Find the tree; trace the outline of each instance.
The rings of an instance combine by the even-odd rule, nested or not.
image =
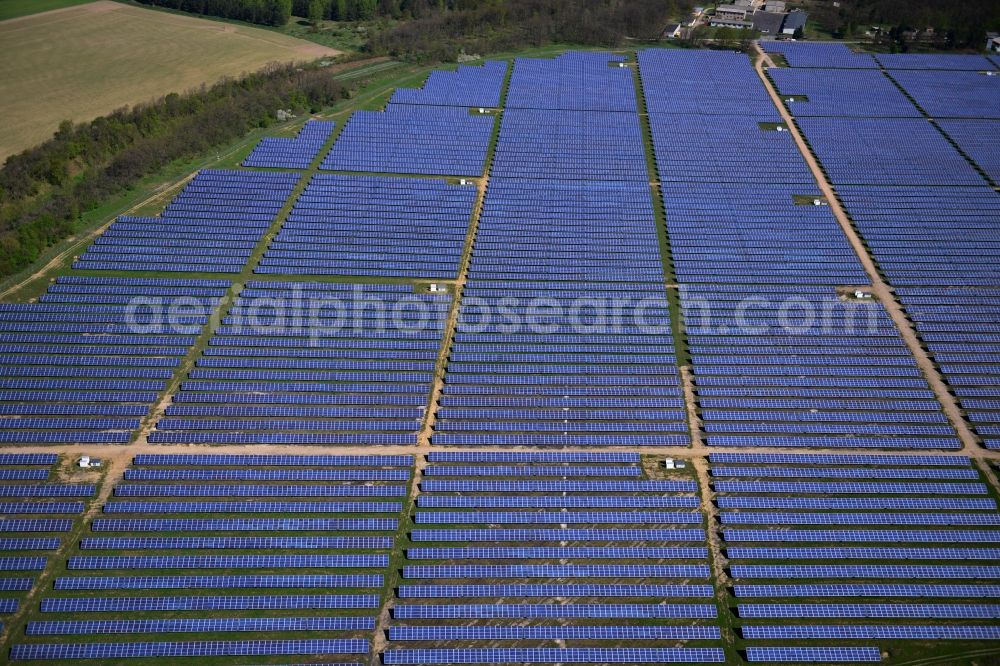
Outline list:
[[[308,19],[311,25],[311,30],[316,33],[319,30],[321,22],[324,16],[325,4],[322,0],[311,0],[308,7]]]
[[[372,19],[375,15],[377,4],[377,0],[354,0],[355,9],[354,18],[362,20],[367,20]]]
[[[292,0],[270,0],[270,16],[267,23],[274,26],[283,26],[287,24],[291,16]]]

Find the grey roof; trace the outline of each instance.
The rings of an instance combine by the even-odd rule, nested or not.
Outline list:
[[[778,34],[781,30],[785,15],[781,13],[758,11],[752,15],[753,28],[763,33],[773,35]]]
[[[781,30],[795,30],[799,28],[804,28],[808,17],[808,13],[798,10],[794,10],[787,15]]]

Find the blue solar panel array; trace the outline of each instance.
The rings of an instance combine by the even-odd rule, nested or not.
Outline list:
[[[24,641],[13,649],[19,658],[109,658],[121,656],[211,656],[297,654],[295,650],[250,648],[241,652],[236,641],[206,642],[207,637],[234,632],[254,632],[253,646],[294,644],[304,632],[323,632],[329,644],[314,644],[301,654],[364,653],[375,625],[379,598],[373,591],[383,586],[398,520],[400,502],[358,502],[357,510],[346,502],[330,509],[342,514],[320,518],[226,518],[236,511],[220,505],[208,519],[202,501],[143,502],[128,519],[96,518],[90,529],[100,535],[81,539],[80,547],[88,554],[69,557],[67,569],[41,603],[44,619],[28,623]],[[169,488],[193,473],[239,472],[252,478],[257,487],[281,488],[287,482],[273,472],[312,474],[313,487],[395,487],[406,491],[412,456],[303,456],[139,455],[128,474],[161,473],[151,484]],[[108,643],[101,647],[65,642],[38,643],[33,640],[61,641],[80,635],[171,633],[189,633],[191,640],[175,643]],[[241,590],[236,595],[201,594],[177,597],[177,590],[200,590]],[[259,611],[296,611],[308,610],[308,614],[265,617]],[[175,530],[186,532],[204,529],[213,533],[207,536],[163,535]],[[306,514],[318,509],[308,500],[288,512]],[[78,613],[114,613],[114,618],[80,618]],[[87,591],[108,590],[112,596],[79,595]],[[283,530],[298,532],[322,531],[311,535],[280,535]],[[341,480],[326,478],[324,472],[339,472]],[[119,503],[111,501],[103,507],[106,513]]]
[[[166,207],[158,217],[120,216],[74,264],[74,268],[122,271],[169,271],[211,273],[239,273],[249,259],[255,247],[273,222],[300,179],[299,173],[231,170],[202,170]]]
[[[746,54],[728,51],[647,49],[640,52],[638,59],[647,111],[652,114],[691,114],[707,116],[716,115],[726,116],[747,114],[777,121],[779,117],[766,91],[753,72]]]
[[[675,272],[683,283],[778,284],[863,284],[867,282],[866,274],[830,211],[812,183],[759,184],[743,183],[744,175],[733,173],[734,182],[684,182],[684,174],[664,174],[662,187]],[[717,155],[707,161],[728,162],[724,155],[731,149],[723,142],[710,148],[700,146],[688,155]],[[664,143],[671,130],[664,128]],[[750,133],[760,133],[759,129],[750,128]],[[672,148],[665,148],[669,158]]]
[[[542,59],[516,58],[505,109],[547,109],[593,111],[612,111],[635,113],[635,90],[630,69],[622,66],[625,60],[624,56],[600,52],[568,52],[553,58]]]
[[[433,463],[427,467],[409,539],[420,547],[409,547],[389,631],[390,644],[385,659],[414,659],[425,650],[401,648],[403,643],[456,641],[474,651],[499,641],[562,640],[566,649],[586,646],[609,653],[630,638],[717,641],[722,637],[712,622],[715,617],[703,529],[657,529],[682,517],[686,523],[702,523],[700,512],[652,513],[629,503],[636,500],[696,500],[696,485],[685,479],[617,481],[622,477],[645,476],[635,454],[520,453],[430,453]],[[487,514],[471,505],[463,510],[439,511],[450,500],[508,500],[511,511]],[[588,478],[579,485],[542,485],[538,482],[506,479],[546,475],[556,462],[567,478]],[[644,619],[643,626],[593,627],[592,619]],[[581,500],[607,499],[608,511],[589,511]],[[476,471],[470,480],[436,480],[432,477],[453,477],[472,466]],[[490,626],[467,627],[468,620],[491,619]],[[520,626],[527,617],[544,622],[528,629]],[[515,523],[523,528],[515,530],[497,529],[497,525]],[[538,509],[549,505],[565,507],[559,512]],[[684,627],[675,626],[678,619],[687,619]],[[615,660],[605,655],[599,661]]]
[[[495,108],[500,106],[502,89],[509,65],[506,61],[488,61],[479,66],[460,65],[453,71],[438,70],[431,73],[421,88],[398,88],[393,92],[390,102],[394,104]]]
[[[503,115],[495,159],[491,171],[490,193],[486,200],[495,204],[505,203],[492,195],[492,188],[498,177],[566,181],[630,182],[635,183],[648,181],[639,120],[635,112],[588,111],[561,109],[507,108]],[[518,183],[521,188],[533,188],[537,183],[528,181]]]
[[[419,277],[452,279],[456,277],[477,190],[473,185],[448,184],[445,180],[316,174],[298,198],[278,234],[269,246],[255,272],[273,274],[346,275],[393,277]]]
[[[751,662],[792,662],[796,663],[813,662],[826,664],[835,663],[869,662],[878,663],[882,661],[881,651],[876,647],[815,647],[807,648],[785,647],[747,647],[747,660]]]
[[[866,282],[864,271],[818,190],[788,131],[777,131],[780,118],[746,55],[730,53],[650,50],[640,53],[640,65],[675,270],[681,283],[720,283],[853,284]]]
[[[442,664],[569,663],[652,663],[656,664],[671,663],[725,663],[725,654],[721,648],[649,648],[617,647],[613,648],[500,648],[418,649],[388,650],[383,653],[383,663],[390,665],[412,664],[417,665]]]
[[[709,459],[712,464],[746,464],[763,465],[786,464],[813,465],[869,466],[890,465],[911,467],[913,466],[968,467],[972,464],[970,458],[963,456],[873,454],[816,454],[725,452],[709,454]]]
[[[967,156],[972,159],[991,181],[995,185],[1000,184],[1000,121],[985,119],[956,119],[949,118],[937,120],[937,123]]]
[[[997,266],[1000,252],[995,239],[1000,220],[1000,195],[977,176],[980,185],[928,187],[920,184],[880,186],[839,185],[837,189],[842,202],[869,246],[884,275],[897,287],[923,285],[993,285],[1000,276]]]
[[[192,465],[202,467],[224,466],[231,467],[251,466],[256,467],[298,467],[302,466],[315,467],[411,467],[415,458],[411,455],[390,456],[384,455],[294,455],[272,454],[137,454],[133,460],[133,465],[147,467],[167,466],[174,467]]]
[[[797,122],[834,186],[851,185],[976,186],[984,184],[982,178],[932,124],[922,119],[868,117],[864,118],[800,117]]]
[[[29,622],[25,633],[30,636],[45,635],[81,635],[104,634],[227,632],[317,631],[372,630],[376,626],[374,617],[282,617],[278,618],[216,618],[182,619],[120,620],[70,620]]]
[[[922,625],[916,626],[870,625],[834,626],[822,625],[754,625],[743,627],[742,632],[745,638],[766,639],[854,639],[897,640],[929,639],[936,640],[972,640],[976,641],[1000,639],[1000,627],[978,626]]]
[[[810,102],[790,102],[799,126],[886,279],[894,286],[937,285],[990,285],[996,282],[997,249],[991,245],[1000,215],[1000,199],[976,168],[989,176],[994,159],[992,123],[1000,100],[994,78],[972,70],[986,62],[977,56],[881,55],[888,69],[882,72],[769,69],[769,73],[785,94],[817,95],[830,108],[823,113],[850,117],[811,117]],[[843,45],[798,44],[782,46],[810,60],[826,57],[832,47],[846,51]],[[878,77],[889,79],[915,101],[935,122],[905,111],[905,105]],[[874,84],[841,89],[847,82],[864,80]],[[806,78],[817,82],[814,91],[803,83]],[[838,83],[825,86],[819,81],[825,77]],[[946,136],[949,126],[956,136]],[[967,153],[961,154],[951,140]],[[973,166],[966,158],[980,161]]]
[[[47,453],[0,453],[0,465],[7,466],[21,465],[26,466],[36,465],[53,466],[58,460],[58,455]]]
[[[11,353],[0,354],[3,368],[0,395],[0,440],[10,443],[126,443],[165,386],[216,304],[226,292],[228,281],[142,280],[126,278],[60,277],[35,304],[0,304],[0,336],[11,345]],[[108,295],[124,299],[123,304],[107,304]]]
[[[926,113],[933,118],[959,118],[996,119],[1000,118],[1000,85],[997,85],[997,76],[989,76],[973,71],[940,71],[894,70],[888,73]]]
[[[755,530],[722,529],[731,576],[738,581],[734,586],[743,637],[748,640],[808,641],[816,639],[880,640],[933,638],[977,640],[989,638],[1000,612],[1000,605],[970,602],[998,597],[1000,587],[979,582],[1000,577],[1000,549],[993,544],[1000,542],[1000,516],[992,499],[982,505],[954,506],[946,513],[925,513],[924,502],[942,499],[960,502],[972,488],[964,475],[948,482],[875,483],[864,500],[876,503],[887,493],[898,495],[898,504],[888,513],[865,506],[821,507],[851,511],[839,513],[809,513],[810,506],[792,506],[791,501],[823,500],[828,502],[849,501],[859,484],[832,483],[802,484],[714,481],[722,524],[752,523],[761,527]],[[937,464],[927,456],[886,456],[882,459],[842,456],[840,471],[895,472],[898,477],[929,472],[977,472],[965,459],[939,458]],[[740,460],[749,465],[741,471],[719,467],[723,453],[712,456],[713,475],[738,475],[747,480],[761,475],[750,463],[811,465],[802,468],[783,467],[793,476],[833,463],[836,456],[799,454],[789,461],[758,453],[759,460]],[[765,506],[754,507],[734,500],[759,499],[739,494],[747,492],[768,492],[762,499],[785,501],[792,512]],[[816,618],[830,623],[809,626],[763,625],[753,621],[787,618]],[[909,626],[933,619],[961,620],[969,626],[952,628]],[[857,529],[853,525],[900,524],[924,528],[901,531]],[[861,624],[875,617],[893,623],[884,627]],[[800,529],[799,525],[828,524],[835,529]],[[982,525],[983,529],[969,531],[960,525]],[[787,651],[833,649],[785,647]],[[747,599],[766,599],[768,603],[741,603]],[[939,599],[951,597],[959,603],[941,603]],[[835,661],[834,657],[816,657],[824,663]],[[768,650],[753,643],[747,650]],[[772,509],[748,513],[745,508]],[[792,584],[786,579],[804,579]],[[804,657],[788,660],[809,661]]]
[[[845,303],[833,286],[865,284],[866,277],[746,56],[731,53],[651,50],[638,55],[644,102],[637,101],[634,63],[602,52],[516,61],[434,429],[436,445],[687,445],[687,427],[664,288],[665,266],[679,277],[700,417],[712,446],[959,448],[953,432],[889,318],[877,302]],[[140,455],[84,539],[11,654],[14,659],[366,654],[408,485],[412,456]],[[385,663],[622,662],[724,662],[697,483],[630,453],[459,451],[432,454],[422,480],[390,623]],[[993,639],[997,610],[998,587],[1000,542],[996,504],[966,457],[724,454],[711,459],[724,548],[738,598],[740,618],[819,617],[828,624],[743,626],[750,661],[878,661],[873,641],[910,638]],[[249,282],[239,294],[149,439],[152,443],[413,445],[420,430],[451,298],[396,284]],[[972,58],[874,59],[837,45],[767,44],[794,67],[771,72],[884,272],[895,285],[995,285],[995,194],[948,139],[989,172],[990,121],[966,119],[994,101]],[[135,296],[217,305],[229,282],[75,277],[58,281],[36,305],[0,304],[0,442],[127,442],[209,318],[191,314],[186,332],[162,329],[140,336],[124,321]],[[456,277],[477,190],[443,180],[327,174],[313,178],[256,271],[272,274],[447,279]],[[121,218],[77,265],[85,268],[239,272],[299,180],[296,173],[215,171],[201,173],[159,218]],[[329,171],[481,177],[495,118],[472,107],[500,108],[506,62],[432,75],[422,89],[398,91],[384,113],[358,112],[323,163]],[[1000,447],[1000,395],[995,394],[1000,291],[899,289],[918,330],[988,445]],[[40,483],[45,471],[0,470],[0,513],[1,589],[16,593],[32,586],[20,571],[40,570],[68,530],[83,503],[36,499],[92,496],[91,486]],[[297,140],[262,141],[247,165],[307,169],[334,127],[310,123]],[[672,257],[661,256],[638,110],[648,110]],[[67,642],[77,635],[191,632],[191,642]],[[308,320],[288,318],[274,304],[306,300],[331,305]],[[606,322],[595,307],[643,309],[644,321]],[[946,138],[892,84],[880,65],[941,122]],[[840,647],[773,646],[815,639],[869,642]],[[229,632],[255,632],[254,641],[196,640]],[[643,640],[696,642],[697,647],[632,647]],[[952,105],[944,81],[967,87]],[[14,612],[17,598],[0,598],[0,612]],[[744,309],[745,298],[763,296],[771,303]],[[885,627],[859,624],[871,616],[892,619]],[[962,620],[944,628],[907,621]],[[553,648],[513,641],[563,641]],[[821,318],[802,326],[804,309]],[[823,595],[844,603],[814,604]]]
[[[1000,336],[1000,289],[991,287],[971,288],[930,288],[908,287],[897,289],[897,294],[928,350],[965,410],[966,417],[974,426],[987,448],[1000,449]],[[989,243],[980,241],[969,246],[978,245],[982,253],[987,251],[983,246]]]
[[[959,448],[959,443],[888,315],[879,303],[872,301],[844,301],[829,287],[772,287],[765,297],[750,288],[698,286],[680,291],[693,364],[695,386],[700,399],[719,397],[739,399],[730,410],[701,408],[709,444],[724,446],[787,446],[909,448]],[[907,407],[887,412],[881,400],[893,400]],[[851,400],[850,413],[846,413],[842,402]],[[819,399],[803,399],[810,392]]]
[[[930,54],[902,53],[880,53],[872,55],[883,68],[891,70],[918,70],[987,71],[997,69],[992,62],[983,56],[970,54],[944,54],[940,53]]]
[[[244,287],[200,358],[149,438],[155,443],[364,444],[412,444],[419,429],[440,343],[440,335],[451,301],[447,294],[415,293],[410,285],[361,285],[325,283],[250,282]]]
[[[390,103],[384,111],[358,111],[353,114],[320,167],[327,170],[384,173],[466,176],[481,177],[494,124],[494,116],[486,114],[471,114],[467,108],[427,106]]]
[[[433,439],[437,444],[576,444],[581,445],[686,444],[688,440],[663,285],[664,281],[631,68],[609,66],[608,54],[572,54],[551,60],[519,60],[515,64],[488,191],[479,224],[458,328],[451,351]],[[644,300],[647,326],[632,318],[602,328],[597,311],[572,312],[581,299],[602,298],[597,307],[628,307],[627,301]],[[536,313],[533,297],[554,304]],[[495,316],[509,309],[513,323]],[[507,308],[509,296],[525,299]],[[549,91],[540,96],[538,85]]]
[[[311,164],[334,131],[336,123],[331,121],[308,120],[295,138],[279,137],[264,137],[242,163],[244,167],[295,169],[307,169]]]
[[[0,616],[7,616],[18,611],[25,593],[31,590],[36,580],[34,574],[45,569],[49,561],[49,555],[63,546],[62,534],[70,531],[73,526],[73,518],[48,518],[58,514],[78,515],[84,512],[84,502],[46,501],[26,501],[25,498],[66,497],[90,498],[95,494],[95,488],[92,484],[69,483],[48,483],[51,469],[60,459],[54,454],[0,452],[0,494],[12,501],[0,501],[0,594]],[[28,517],[42,514],[44,518]]]
[[[11,649],[11,660],[109,659],[169,657],[268,656],[273,655],[331,655],[368,654],[369,641],[358,639],[299,639],[290,640],[211,641],[187,642],[61,643],[14,644]]]
[[[873,116],[885,117],[916,118],[921,117],[920,113],[900,90],[881,71],[866,69],[850,70],[826,69],[770,68],[768,73],[791,114],[795,116],[842,116],[867,118]]]

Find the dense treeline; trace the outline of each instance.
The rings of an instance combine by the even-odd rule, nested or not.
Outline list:
[[[292,12],[292,0],[137,0],[138,2],[197,14],[238,20],[270,26],[284,26],[288,21]]]
[[[420,18],[441,10],[461,10],[471,8],[481,4],[490,4],[492,0],[452,0],[293,0],[293,7],[292,11],[295,16],[307,17],[317,14],[327,19],[338,20],[366,20],[376,17],[407,18]]]
[[[420,18],[399,23],[372,36],[368,45],[372,52],[416,59],[453,60],[460,52],[482,54],[558,42],[611,46],[617,46],[627,37],[639,39],[656,39],[673,16],[690,9],[690,0],[484,0],[477,2],[466,0],[444,10],[422,5],[419,11]]]
[[[886,29],[885,37],[892,46],[905,50],[914,42],[914,31],[924,31],[932,27],[933,34],[922,33],[919,40],[938,48],[964,48],[980,50],[984,47],[986,32],[1000,30],[1000,3],[993,0],[844,0],[839,3],[818,3],[810,8],[814,20],[838,37],[848,38],[859,36],[875,25]]]
[[[86,124],[63,123],[51,141],[9,158],[0,172],[0,275],[10,275],[34,262],[46,248],[74,233],[80,214],[94,208],[175,160],[188,159],[235,140],[252,129],[274,123],[278,109],[314,112],[343,98],[344,90],[324,69],[274,65],[238,80],[224,80],[211,87],[183,95],[173,94],[151,103],[125,108]]]
[[[326,19],[346,21],[365,20],[371,19],[377,16],[397,15],[400,10],[400,3],[396,0],[389,2],[383,2],[379,0],[293,0],[292,7],[292,12],[295,16],[308,17],[315,16]]]

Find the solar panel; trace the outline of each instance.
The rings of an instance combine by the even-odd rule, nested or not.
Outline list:
[[[250,469],[129,469],[125,473],[125,480],[147,481],[156,480],[218,480],[293,481],[297,480],[326,481],[404,481],[409,479],[409,469],[280,469],[274,470]]]
[[[719,481],[713,483],[717,492],[737,492],[816,494],[986,494],[985,484],[977,483],[937,483],[933,482],[921,483],[859,482],[820,483],[816,482]]]
[[[567,524],[572,523],[639,524],[702,523],[701,513],[689,512],[555,512],[551,513],[531,512],[419,512],[414,519],[417,524],[539,524],[550,523]]]
[[[105,513],[271,513],[398,513],[401,509],[401,504],[397,502],[265,502],[255,501],[233,502],[149,502],[120,501],[106,503],[103,509]]]
[[[213,556],[74,556],[69,559],[67,567],[71,570],[155,569],[231,569],[254,568],[270,569],[283,568],[353,568],[388,567],[389,555],[355,555],[249,555]]]
[[[995,500],[984,498],[934,498],[912,497],[804,497],[721,496],[716,498],[716,503],[720,508],[757,509],[815,509],[838,510],[901,509],[921,510],[936,509],[959,510],[980,510],[995,511],[997,507]]]
[[[700,504],[698,498],[685,496],[634,496],[602,495],[569,496],[565,495],[551,496],[517,496],[453,496],[419,495],[416,504],[421,508],[543,508],[561,507],[586,508],[697,508]]]
[[[23,519],[7,518],[0,521],[0,532],[67,532],[72,529],[73,521],[69,519]]]
[[[744,511],[740,512],[724,512],[720,517],[722,523],[727,525],[742,524],[763,524],[812,525],[824,524],[839,525],[976,525],[991,526],[1000,525],[1000,513],[888,513],[884,512],[874,513],[780,513],[768,512],[756,513]]]
[[[906,455],[855,454],[786,453],[710,453],[708,459],[713,464],[718,463],[774,465],[779,464],[802,465],[894,465],[898,466],[919,465],[944,466],[962,466],[967,467],[973,463],[965,456],[928,456]]]
[[[834,542],[916,542],[973,543],[1000,543],[1000,531],[996,530],[792,530],[783,529],[763,530],[753,530],[725,529],[724,534],[726,541],[778,541],[801,542],[817,541]]]
[[[74,643],[51,644],[41,643],[12,645],[11,660],[50,659],[106,659],[129,658],[239,656],[264,655],[362,654],[367,654],[369,645],[367,640],[353,639],[338,640],[328,639],[304,639],[298,640],[212,641],[184,642]]]
[[[969,549],[951,548],[885,548],[871,547],[849,548],[774,548],[728,547],[727,554],[730,559],[779,559],[783,560],[800,559],[925,559],[948,560],[1000,560],[1000,548],[973,548]]]
[[[4,577],[0,579],[0,591],[26,591],[31,589],[34,581],[30,578],[20,578]]]
[[[874,617],[895,618],[924,618],[995,619],[1000,617],[1000,605],[972,604],[833,604],[740,604],[737,609],[741,617],[754,618],[786,618],[790,617],[803,618],[809,617],[836,618]]]
[[[0,571],[37,571],[44,570],[47,562],[47,557],[12,556],[10,557],[0,557]]]
[[[577,540],[596,541],[657,541],[704,541],[705,533],[701,530],[669,529],[665,530],[625,529],[516,529],[512,530],[492,529],[473,530],[457,529],[416,529],[411,531],[410,536],[413,541],[462,541],[466,542],[513,541],[552,541],[556,542]]]
[[[551,466],[535,466],[527,467],[505,466],[484,467],[480,466],[463,466],[459,465],[443,466],[430,465],[424,469],[424,475],[429,476],[462,476],[466,477],[489,476],[511,477],[528,476],[559,476],[563,477],[584,476],[606,476],[610,477],[631,476],[640,477],[643,471],[638,467]]]
[[[375,617],[277,617],[273,618],[209,618],[118,620],[78,620],[34,621],[28,623],[25,632],[28,636],[43,635],[137,634],[142,633],[266,631],[324,631],[373,630],[375,626]]]
[[[947,585],[913,584],[841,584],[835,585],[821,584],[819,585],[734,585],[734,591],[738,597],[875,597],[883,598],[892,597],[956,597],[965,599],[978,598],[1000,598],[1000,586],[992,585],[967,585],[961,584]]]
[[[382,575],[262,575],[233,576],[142,576],[120,577],[57,577],[54,589],[61,590],[113,590],[136,589],[193,589],[226,588],[290,588],[308,587],[331,588],[380,588],[384,583]]]
[[[876,469],[852,468],[796,468],[734,467],[712,466],[712,476],[761,478],[770,477],[803,478],[882,479],[928,479],[979,480],[979,474],[975,469],[921,468],[906,469],[898,468]]]
[[[0,485],[0,497],[92,497],[95,493],[95,486],[88,484],[44,484],[34,485],[10,484],[8,485]]]
[[[245,466],[249,467],[292,466],[397,467],[411,467],[414,460],[413,456],[407,455],[354,455],[249,455],[227,454],[139,454],[133,457],[133,466],[180,466],[184,467],[225,466]]]
[[[348,530],[371,531],[395,531],[398,522],[394,519],[210,519],[111,519],[99,518],[94,520],[91,527],[92,531],[125,532],[148,531],[160,532],[167,531],[323,531]]]
[[[464,648],[460,649],[391,649],[383,653],[384,664],[521,663],[531,662],[560,663],[718,663],[726,661],[722,648],[485,648],[479,649]]]
[[[731,565],[730,570],[734,578],[904,578],[945,579],[967,578],[974,579],[990,579],[1000,577],[1000,566],[930,565],[926,566],[914,565],[785,565],[781,566],[761,565]]]
[[[631,626],[582,626],[578,627],[556,626],[516,627],[486,626],[457,627],[447,626],[426,626],[414,627],[405,626],[389,628],[389,639],[399,641],[492,640],[562,640],[573,639],[596,640],[712,640],[721,638],[721,631],[716,627],[682,627],[660,626],[653,627]]]
[[[559,618],[699,618],[708,619],[716,617],[716,608],[709,604],[541,604],[495,604],[473,605],[395,605],[392,616],[397,619],[442,619]]]
[[[828,663],[851,662],[881,662],[882,658],[880,650],[876,647],[813,647],[809,648],[797,647],[748,647],[746,650],[748,662],[813,662]]]
[[[50,466],[56,464],[58,458],[57,454],[37,453],[2,453],[0,456],[0,465],[41,465]]]
[[[571,558],[598,559],[707,559],[707,548],[684,548],[680,547],[668,548],[643,547],[621,548],[572,547],[556,548],[409,548],[406,552],[408,559],[548,559]]]
[[[489,480],[451,481],[430,479],[421,481],[420,486],[424,492],[458,491],[463,492],[695,492],[699,489],[694,481],[556,481],[493,481]]]
[[[742,627],[741,632],[746,639],[878,639],[889,640],[912,639],[969,640],[993,640],[1000,639],[1000,627],[992,626],[961,626],[939,625],[900,626],[888,625],[852,625],[848,626],[812,625],[751,625]]]
[[[57,550],[62,542],[57,538],[13,538],[11,539],[0,539],[0,551],[29,550]]]
[[[406,485],[249,485],[227,484],[223,485],[201,484],[197,485],[157,484],[144,485],[138,484],[120,484],[114,488],[115,497],[316,497],[404,497],[407,493]]]
[[[583,584],[518,584],[513,585],[399,585],[398,596],[402,598],[451,598],[496,597],[657,597],[663,598],[680,597],[711,597],[713,593],[711,585],[605,585]]]
[[[378,595],[355,595],[324,594],[320,595],[266,595],[244,596],[239,595],[170,597],[124,597],[46,598],[41,601],[41,612],[133,612],[156,611],[239,610],[346,609],[373,609],[378,607],[379,599]]]
[[[427,461],[434,463],[580,463],[627,463],[638,464],[641,460],[639,453],[623,452],[502,452],[482,451],[464,452],[432,451],[427,454]]]
[[[105,537],[80,539],[80,547],[84,550],[143,550],[196,549],[336,549],[342,548],[355,549],[392,549],[393,537],[322,537],[261,536],[259,537]]]
[[[602,578],[659,577],[681,577],[704,578],[710,576],[707,565],[512,565],[506,566],[450,565],[428,566],[407,566],[403,568],[403,577],[408,579],[433,578],[530,578],[543,577],[547,578],[584,577]]]

